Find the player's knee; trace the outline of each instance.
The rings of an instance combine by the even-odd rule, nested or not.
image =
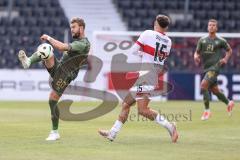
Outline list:
[[[208,82],[205,80],[204,79],[201,83],[200,88],[201,86],[201,90],[207,90],[208,88]]]
[[[128,104],[124,102],[122,104],[122,114],[123,112],[124,116],[128,116],[128,114],[130,110],[131,105]]]
[[[54,121],[59,119],[59,116],[54,114],[51,115],[51,120],[53,120]]]
[[[61,98],[60,97],[55,91],[51,91],[49,97],[50,100],[54,100],[57,101]]]
[[[129,107],[135,104],[133,103],[136,103],[136,100],[129,96],[125,98],[122,104],[122,106],[126,105],[124,106],[129,106]]]
[[[148,113],[149,109],[147,108],[138,108],[138,113],[139,115],[146,116]]]
[[[201,91],[207,90],[207,89],[206,85],[202,84],[201,85]]]
[[[209,90],[215,95],[218,94],[219,92],[220,94],[220,92],[217,86],[213,87]]]
[[[122,103],[122,108],[123,110],[127,110],[132,106],[128,104],[129,103],[123,102]]]
[[[208,87],[207,89],[206,85],[201,85],[201,92],[202,94],[207,91],[208,91]]]
[[[211,89],[211,91],[214,95],[218,94],[218,91],[217,91],[213,89]]]

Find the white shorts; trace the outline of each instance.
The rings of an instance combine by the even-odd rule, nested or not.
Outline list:
[[[163,67],[158,66],[160,65],[155,65],[153,64],[150,69],[149,71],[140,71],[139,77],[133,86],[130,90],[132,94],[132,95],[136,100],[138,99],[142,99],[146,97],[146,96],[149,98],[155,96],[156,96],[156,89],[158,86],[159,79],[159,75],[163,73]]]

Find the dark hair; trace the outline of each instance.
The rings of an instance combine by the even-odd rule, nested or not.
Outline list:
[[[162,15],[157,15],[156,17],[156,21],[157,21],[160,27],[164,28],[168,27],[169,23],[170,25],[170,20],[168,16]]]
[[[80,26],[83,26],[84,30],[85,28],[85,23],[83,19],[81,18],[75,17],[71,19],[71,24],[76,23]]]

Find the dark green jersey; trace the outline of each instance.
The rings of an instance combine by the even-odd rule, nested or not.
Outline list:
[[[73,42],[69,44],[69,48],[70,47],[68,52],[66,53],[68,54],[64,54],[61,61],[63,62],[61,63],[63,63],[73,57],[81,55],[87,55],[89,51],[90,47],[90,44],[87,38],[84,38],[80,39],[74,39],[74,41]]]
[[[223,56],[222,48],[223,49],[228,50],[230,47],[226,40],[224,38],[217,36],[215,37],[217,38],[212,39],[208,36],[207,36],[200,38],[197,45],[197,52],[200,53],[200,57],[201,56],[204,68],[204,72],[210,71],[215,71],[219,72],[220,68],[220,67],[219,63],[218,63]]]
[[[79,70],[83,64],[86,64],[86,61],[88,53],[90,49],[90,43],[87,38],[83,38],[79,39],[74,39],[74,41],[73,42],[69,44],[69,49],[66,54],[65,52],[60,62],[62,66],[66,72],[67,73],[68,73],[74,78],[76,77],[79,71]]]

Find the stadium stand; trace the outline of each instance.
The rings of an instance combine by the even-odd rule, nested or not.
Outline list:
[[[189,0],[188,14],[191,18],[181,19],[178,21],[173,21],[173,25],[170,31],[186,31],[190,32],[195,31],[205,31],[206,21],[210,18],[214,18],[218,19],[218,20],[221,25],[221,32],[238,32],[239,28],[237,27],[236,22],[239,18],[240,12],[239,14],[240,4],[238,0],[221,0],[217,1],[213,0],[212,1],[206,0]],[[152,21],[156,14],[166,14],[173,18],[173,14],[177,14],[179,15],[184,14],[184,6],[185,0],[170,0],[172,1],[164,0],[139,0],[135,1],[129,0],[112,0],[118,9],[122,16],[124,21],[128,24],[128,28],[135,31],[136,30],[141,31],[146,29],[151,28],[151,24],[147,25],[145,23],[149,21],[149,17]],[[197,25],[188,25],[193,21],[191,20],[197,21]],[[138,20],[132,21],[133,17]],[[226,1],[228,3],[223,3]]]
[[[187,17],[184,17],[185,5],[184,7],[185,0],[140,0],[135,1],[129,0],[113,0],[113,2],[122,16],[123,21],[127,24],[129,30],[137,31],[141,31],[152,28],[154,18],[158,14],[164,14],[169,15],[172,19],[172,24],[168,31],[175,32],[206,32],[207,28],[207,21],[212,18],[217,19],[219,24],[219,32],[239,32],[240,20],[239,21],[240,11],[240,2],[237,0],[189,0],[189,4],[188,8]],[[173,48],[171,52],[171,55],[168,60],[169,64],[169,69],[174,68],[174,71],[195,71],[200,68],[194,64],[193,59],[193,55],[198,39],[194,38],[172,38],[173,42]],[[240,43],[239,39],[234,39],[228,40],[230,44],[233,49],[233,56],[225,70],[239,71],[240,67],[236,60],[239,59],[240,51],[238,44]]]
[[[33,53],[36,49],[36,48],[40,43],[39,38],[41,34],[45,33],[51,35],[58,39],[63,41],[64,35],[64,31],[69,28],[69,23],[66,17],[62,8],[57,0],[13,0],[12,12],[17,12],[16,16],[9,18],[6,16],[1,16],[0,23],[0,37],[1,41],[0,46],[0,54],[2,58],[0,60],[0,68],[20,68],[19,63],[16,57],[17,53],[19,49],[25,49],[29,53]],[[7,12],[8,5],[9,1],[5,0],[0,0],[0,5],[1,11]],[[41,64],[33,65],[33,68],[42,68]],[[55,51],[57,56],[61,55]]]

